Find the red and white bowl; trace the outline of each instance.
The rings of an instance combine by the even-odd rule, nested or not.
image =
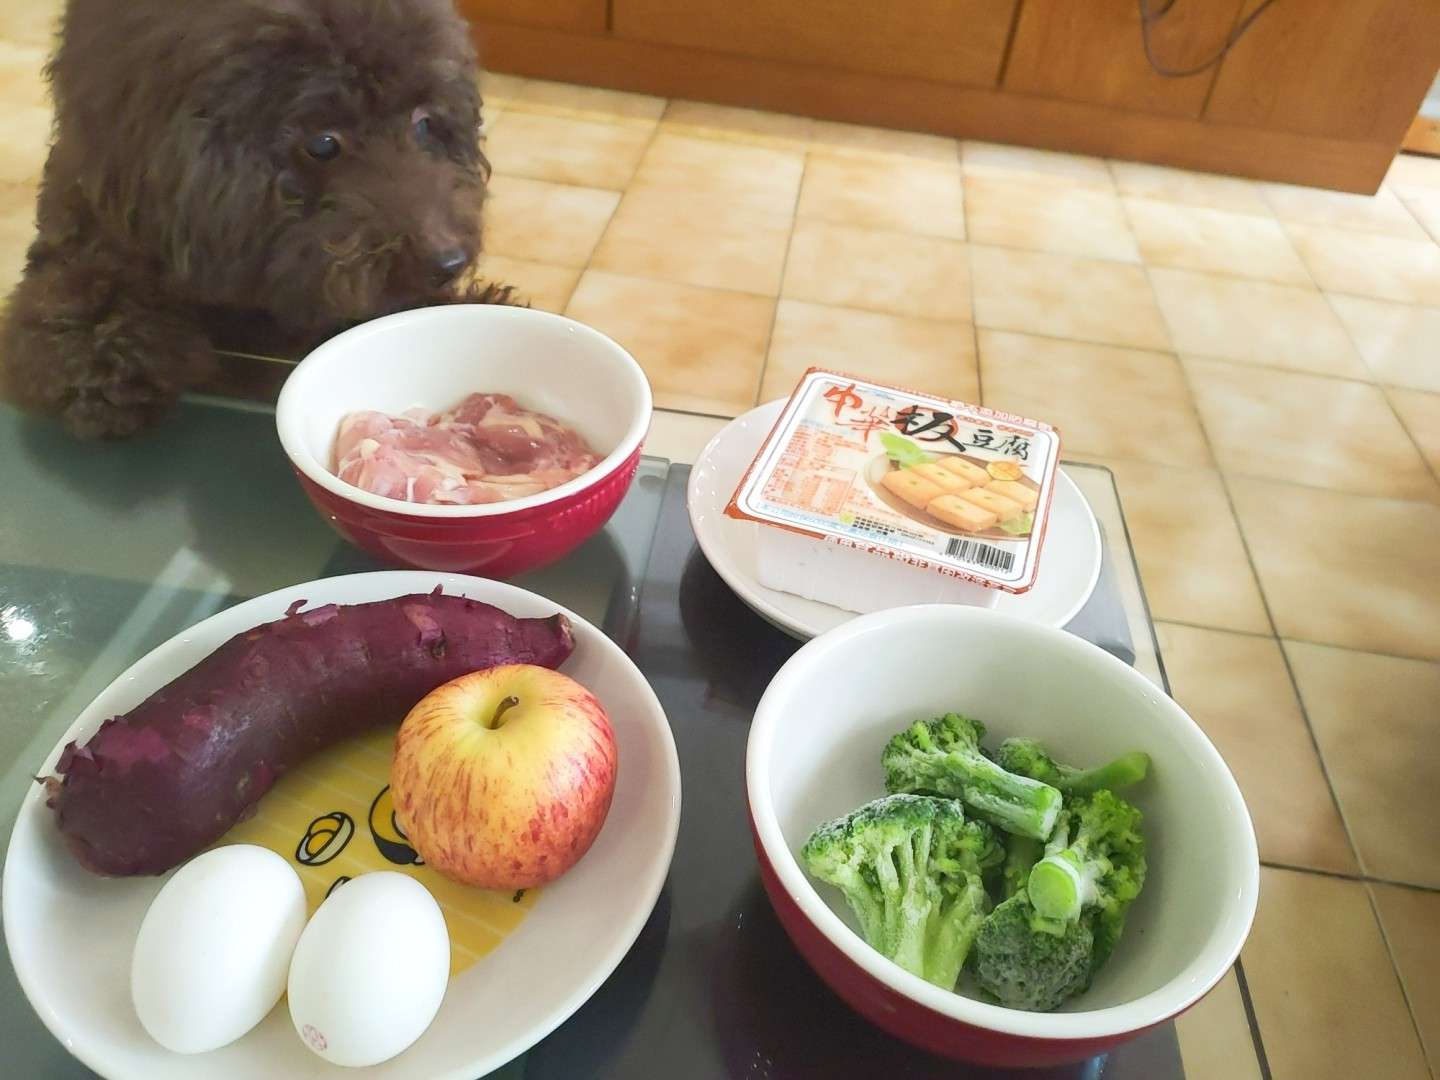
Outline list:
[[[358,326],[320,345],[297,366],[280,393],[276,420],[280,440],[308,497],[325,519],[345,538],[385,561],[419,569],[508,577],[556,561],[602,528],[623,499],[633,479],[651,419],[652,395],[642,369],[621,346],[597,331],[561,316],[523,308],[485,305],[452,305],[398,313]],[[451,407],[472,392],[506,392],[526,407],[547,413],[576,428],[603,459],[584,475],[541,494],[494,504],[467,506],[420,505],[370,494],[341,480],[332,472],[334,439],[342,418],[352,411],[375,410],[393,414],[418,406],[435,412]]]
[[[809,642],[781,669],[757,707],[748,744],[746,788],[763,883],[788,935],[818,974],[852,1007],[883,1029],[923,1049],[988,1066],[1037,1066],[1080,1060],[1107,1050],[1182,1012],[1201,998],[1231,967],[1250,929],[1258,896],[1258,857],[1252,825],[1240,791],[1219,754],[1197,725],[1161,690],[1124,663],[1075,636],[994,612],[949,605],[895,609],[860,617]],[[1152,775],[1127,793],[1144,812],[1150,873],[1118,947],[1089,989],[1051,1014],[1013,1010],[943,990],[899,968],[866,945],[838,891],[807,877],[796,856],[814,827],[885,793],[880,758],[886,739],[912,722],[947,711],[963,712],[988,726],[987,746],[1011,734],[1038,737],[1063,761],[1089,766],[1138,748],[1152,755]]]

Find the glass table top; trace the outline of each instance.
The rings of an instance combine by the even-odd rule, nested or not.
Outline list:
[[[0,833],[4,841],[34,769],[85,705],[132,662],[180,630],[237,601],[300,582],[379,567],[334,535],[304,499],[274,436],[272,409],[225,400],[193,399],[168,425],[134,442],[98,446],[75,443],[53,426],[0,405],[0,488],[7,504],[0,525]],[[656,1076],[787,1076],[781,1037],[727,995],[759,977],[753,953],[716,958],[718,941],[733,949],[781,934],[759,889],[745,821],[733,819],[743,786],[737,762],[753,700],[796,644],[750,614],[719,580],[695,547],[683,506],[685,468],[647,457],[624,504],[603,532],[560,563],[516,580],[598,624],[630,650],[666,705],[681,751],[687,800],[682,830],[724,830],[735,857],[721,881],[722,905],[690,895],[700,882],[677,866],[639,943],[596,999],[535,1050],[493,1075],[505,1077]],[[1107,542],[1108,562],[1102,583],[1110,608],[1097,617],[1112,651],[1129,651],[1137,668],[1163,687],[1164,677],[1112,477],[1105,469],[1071,465],[1066,469],[1090,501]],[[0,1045],[16,1077],[91,1076],[51,1037],[24,999],[8,962],[0,963]],[[902,1076],[983,1075],[961,1066],[943,1065],[871,1033],[854,1045],[872,1064]],[[1172,1029],[1167,1024],[1157,1037],[1111,1060],[1106,1076],[1180,1076]],[[822,988],[806,968],[786,968],[778,985]],[[824,1006],[814,1022],[864,1026],[856,1016]],[[720,980],[701,999],[685,1000],[703,974]],[[1099,1062],[1054,1075],[1099,1075]],[[734,918],[750,929],[738,939],[723,926]],[[633,1037],[604,1032],[619,1022]],[[712,1021],[728,1016],[730,1038]],[[654,996],[659,985],[683,997]]]

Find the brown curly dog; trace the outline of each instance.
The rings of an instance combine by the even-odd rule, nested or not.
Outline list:
[[[79,436],[98,438],[129,435],[165,415],[185,388],[208,377],[217,362],[206,327],[227,321],[271,326],[277,338],[303,347],[352,322],[408,307],[451,301],[479,251],[481,209],[489,167],[480,150],[477,66],[467,27],[446,0],[69,0],[49,73],[55,104],[55,134],[37,202],[38,232],[0,334],[0,391],[22,407],[56,415]],[[466,285],[459,300],[508,302],[508,289]]]

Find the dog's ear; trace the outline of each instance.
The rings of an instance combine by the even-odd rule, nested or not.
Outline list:
[[[158,204],[152,207],[158,250],[166,252],[172,273],[206,296],[245,298],[262,272],[268,250],[281,231],[300,216],[300,207],[284,194],[283,133],[275,130],[275,117],[258,107],[267,93],[262,69],[243,65],[237,58],[191,87],[193,100],[170,114],[146,151],[149,182],[144,191]]]
[[[481,151],[480,132],[483,105],[478,84],[478,74],[473,67],[451,60],[440,60],[433,64],[435,92],[434,109],[452,138],[447,140],[447,149],[454,160],[469,168],[478,169],[488,176],[489,166]]]
[[[183,279],[196,281],[213,276],[216,280],[203,282],[208,290],[230,292],[238,285],[243,290],[248,270],[261,264],[273,237],[289,222],[301,216],[296,200],[285,192],[284,175],[267,142],[257,139],[249,144],[232,142],[221,132],[197,119],[175,126],[173,155],[166,167],[179,169],[165,240],[174,269]]]

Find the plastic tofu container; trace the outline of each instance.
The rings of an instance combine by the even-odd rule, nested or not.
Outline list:
[[[919,603],[953,603],[992,608],[1001,591],[1020,595],[1035,586],[1059,462],[1060,433],[1044,422],[877,383],[818,368],[807,370],[727,507],[727,516],[756,523],[759,584],[860,613]]]

